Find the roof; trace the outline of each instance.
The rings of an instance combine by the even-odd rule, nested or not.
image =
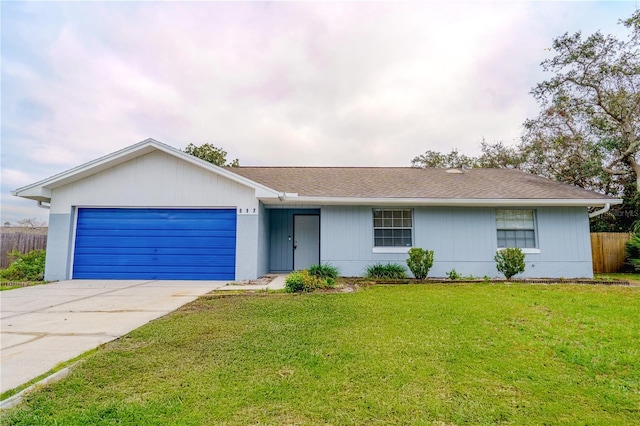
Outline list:
[[[451,170],[430,168],[426,169],[405,167],[251,167],[229,168],[219,167],[153,139],[147,139],[138,143],[30,185],[12,191],[13,195],[42,202],[50,202],[53,189],[85,178],[154,151],[160,151],[255,190],[256,197],[266,204],[287,204],[328,205],[333,204],[360,205],[421,205],[516,206],[602,206],[608,204],[621,204],[621,200],[512,169],[483,169]]]
[[[392,167],[240,167],[228,169],[235,173],[283,193],[297,194],[299,201],[307,200],[340,198],[344,199],[397,200],[413,200],[420,199],[424,202],[440,200],[443,204],[461,204],[454,201],[482,204],[477,201],[483,200],[494,202],[498,200],[514,202],[518,200],[523,204],[536,200],[535,204],[543,205],[542,200],[557,200],[551,204],[558,205],[562,199],[565,205],[586,205],[593,206],[607,203],[618,204],[619,200],[591,191],[554,181],[514,169],[469,169],[463,170],[436,168]]]

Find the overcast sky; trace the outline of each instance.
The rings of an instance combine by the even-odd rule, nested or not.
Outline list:
[[[454,147],[467,154],[478,154],[480,141],[518,143],[524,119],[535,116],[539,108],[528,91],[545,77],[538,64],[550,55],[551,39],[565,32],[583,31],[586,35],[598,30],[625,38],[627,30],[616,22],[631,15],[637,6],[636,0],[620,2],[323,2],[2,2],[1,98],[2,222],[31,217],[47,220],[48,211],[35,207],[35,202],[11,197],[10,191],[151,137],[178,148],[208,142],[227,150],[230,158],[239,158],[241,165],[328,165],[409,166],[412,158],[428,150],[448,151]]]

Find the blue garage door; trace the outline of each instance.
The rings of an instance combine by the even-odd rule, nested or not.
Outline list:
[[[233,280],[235,276],[236,209],[153,209],[79,208],[78,213],[74,256],[73,279],[173,279],[196,280]]]

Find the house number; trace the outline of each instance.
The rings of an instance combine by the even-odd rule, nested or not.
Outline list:
[[[257,214],[257,209],[255,208],[238,208],[238,214]]]

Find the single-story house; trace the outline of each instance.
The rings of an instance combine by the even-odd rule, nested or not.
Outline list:
[[[452,268],[464,275],[499,277],[494,260],[496,249],[519,246],[526,254],[526,277],[593,277],[589,230],[589,208],[599,208],[595,215],[622,201],[519,171],[506,169],[428,169],[405,167],[218,167],[153,139],[149,139],[12,192],[16,196],[31,199],[50,210],[45,279],[50,280],[79,279],[180,279],[237,280],[254,279],[266,273],[288,272],[326,261],[339,268],[343,276],[361,276],[369,264],[392,262],[404,264],[410,247],[419,247],[435,251],[435,262],[429,276],[445,276]]]

